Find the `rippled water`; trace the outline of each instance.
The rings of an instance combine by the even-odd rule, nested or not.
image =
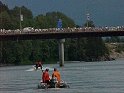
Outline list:
[[[60,68],[58,64],[50,64],[44,65],[44,66],[52,68],[57,67],[61,73],[61,75],[62,79],[66,81],[70,86],[70,88],[64,89],[65,88],[61,89],[37,89],[37,85],[39,82],[41,78],[41,71],[31,71],[28,69],[32,69],[32,66],[20,66],[4,67],[0,67],[0,93],[124,93],[124,64],[123,60],[115,60],[117,61],[105,62],[92,62],[85,63],[87,62],[77,63],[66,63],[64,67],[62,68]],[[53,71],[50,71],[50,75],[52,72]]]

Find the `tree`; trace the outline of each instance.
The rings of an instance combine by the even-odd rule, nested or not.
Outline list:
[[[0,25],[0,29],[8,29],[6,30],[11,29],[12,29],[13,25],[12,26],[12,21],[7,11],[3,11],[5,12],[1,12],[0,15],[0,21],[1,19]]]
[[[107,54],[108,56],[108,51],[106,47],[104,42],[103,41],[101,37],[89,37],[86,39],[85,50],[85,60],[88,61],[94,61],[101,60],[101,58]],[[94,21],[88,21],[88,27],[95,27],[95,26],[93,22]],[[86,27],[86,24],[85,25]]]
[[[57,23],[58,19],[62,19],[63,27],[63,28],[70,27],[74,27],[75,25],[74,21],[73,20],[69,18],[65,15],[59,12],[48,12],[50,13],[46,13],[46,15],[39,15],[35,17],[35,28],[57,28]]]
[[[20,10],[22,15],[23,15],[23,19],[22,26],[23,28],[28,27],[33,27],[34,25],[33,19],[33,15],[31,11],[24,6],[20,7],[15,6],[11,11],[10,9],[10,15],[14,24],[14,29],[17,29],[21,27],[19,27],[20,25]]]

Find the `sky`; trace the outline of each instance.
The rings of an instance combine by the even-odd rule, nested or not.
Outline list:
[[[4,4],[9,5],[7,6],[11,9],[15,7],[16,6],[23,6],[23,5],[32,11],[33,15],[36,16],[40,14],[44,14],[48,12],[58,11],[63,13],[67,16],[74,20],[76,24],[81,25],[83,25],[86,21],[86,14],[89,13],[90,15],[90,19],[94,22],[95,26],[124,26],[124,0],[1,0]]]

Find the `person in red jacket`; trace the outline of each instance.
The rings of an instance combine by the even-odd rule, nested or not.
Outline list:
[[[47,83],[48,86],[50,83],[50,79],[49,72],[48,74],[49,69],[47,69],[43,72],[42,77],[42,79],[43,83]]]

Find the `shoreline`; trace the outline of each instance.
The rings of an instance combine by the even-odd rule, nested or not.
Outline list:
[[[23,64],[19,65],[9,64],[0,64],[0,67],[4,67],[15,66],[27,66],[25,65],[21,65]],[[95,62],[93,61],[64,61],[67,63],[78,63],[83,62],[81,63],[91,62]],[[94,61],[97,62],[103,62],[103,60],[99,61]],[[107,61],[114,61],[112,60],[104,60]],[[124,59],[124,58],[116,58],[119,59]],[[29,64],[27,65],[31,65],[33,64]],[[116,60],[116,59],[115,58],[115,60]],[[57,63],[58,65],[58,62]],[[54,63],[53,62],[53,64],[54,64]]]

